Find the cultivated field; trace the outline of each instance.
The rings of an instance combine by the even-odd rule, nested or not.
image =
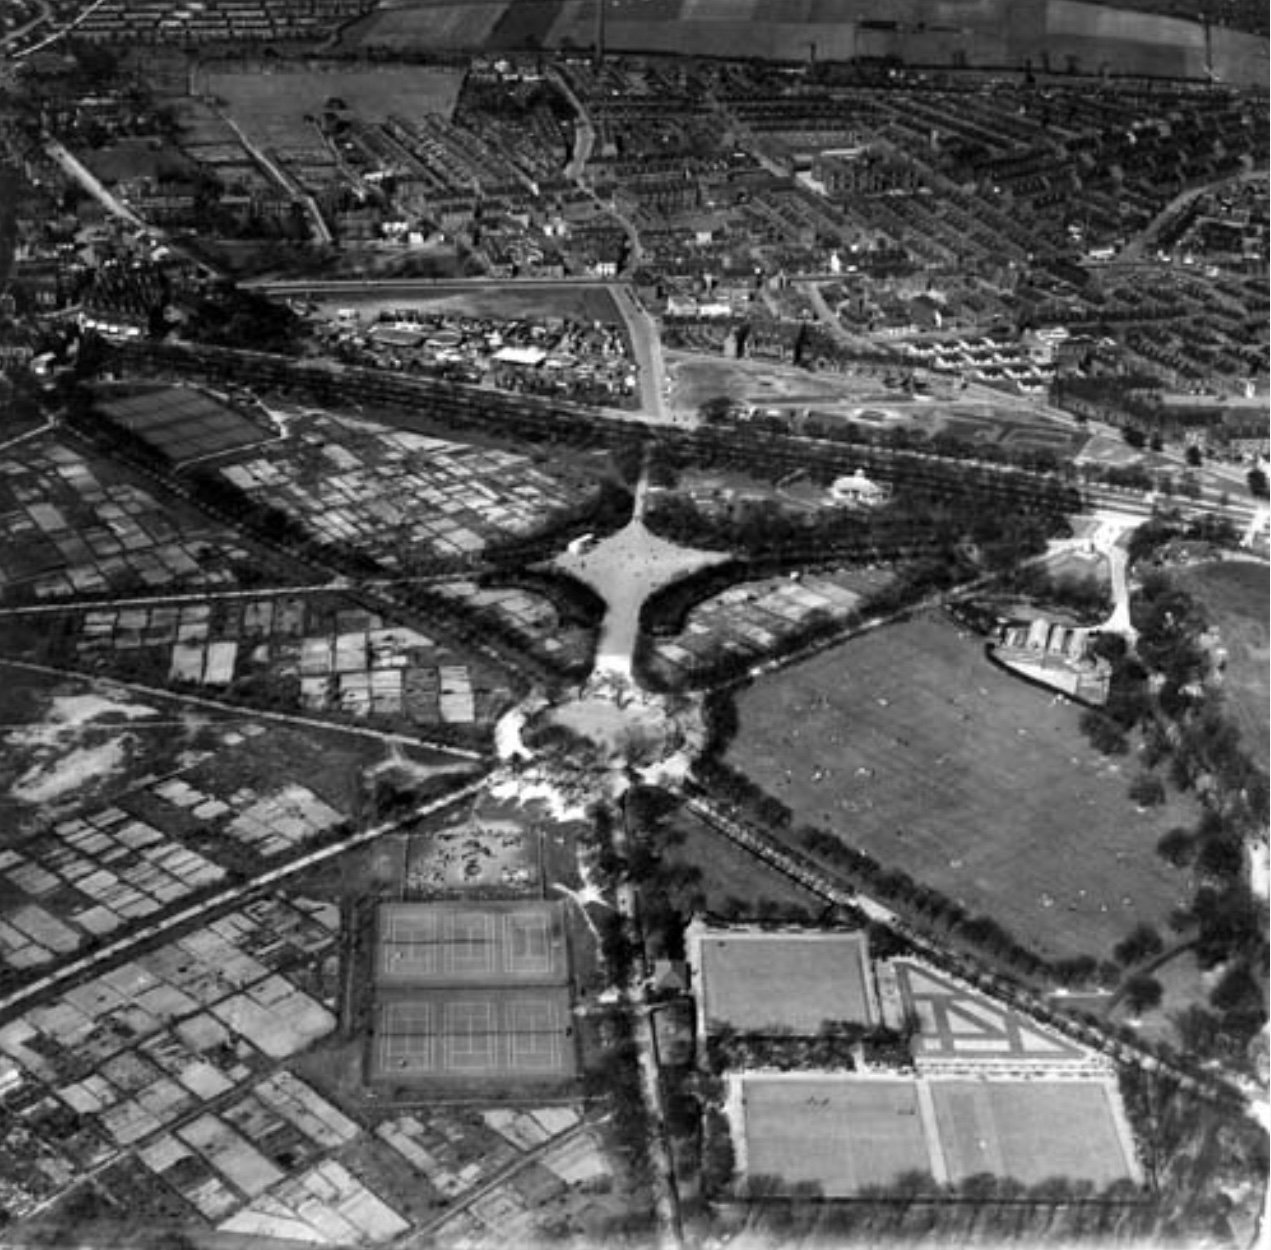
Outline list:
[[[1078,727],[1078,710],[988,665],[980,643],[934,614],[867,635],[759,682],[738,697],[740,729],[726,759],[792,808],[796,821],[829,829],[875,858],[950,896],[974,913],[987,913],[1043,955],[1104,954],[1140,920],[1159,925],[1189,894],[1189,881],[1154,854],[1162,832],[1194,817],[1179,799],[1140,812],[1125,794],[1136,768],[1132,758],[1104,758],[1090,747]]]
[[[1204,606],[1212,623],[1220,630],[1221,644],[1228,656],[1224,691],[1228,707],[1240,727],[1246,746],[1255,759],[1265,761],[1269,752],[1268,706],[1271,699],[1271,672],[1267,666],[1271,656],[1268,631],[1268,566],[1248,561],[1209,564],[1179,572],[1176,580]]]
[[[1106,66],[1122,73],[1204,77],[1206,36],[1200,23],[1070,0],[1019,5],[1003,0],[977,0],[976,4],[901,0],[647,0],[638,6],[616,6],[606,22],[606,42],[613,49],[803,61],[812,42],[823,59],[892,56],[916,65],[948,65],[962,58],[971,66],[1021,64],[1028,58],[1062,72],[1070,63],[1087,74]],[[430,48],[590,47],[595,34],[592,0],[558,0],[530,5],[521,3],[477,4],[425,0],[406,8],[387,11],[388,26],[371,25],[365,40],[377,43],[427,32]],[[1265,40],[1219,27],[1214,42],[1222,81],[1266,82]]]

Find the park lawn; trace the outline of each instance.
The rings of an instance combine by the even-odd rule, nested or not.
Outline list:
[[[757,682],[738,696],[739,731],[725,758],[793,810],[795,822],[821,828],[952,898],[974,914],[988,914],[1041,957],[1107,956],[1112,946],[1140,920],[1164,928],[1169,912],[1189,898],[1190,881],[1158,858],[1154,846],[1165,829],[1195,822],[1189,802],[1174,796],[1158,809],[1138,810],[1126,792],[1138,769],[1133,757],[1104,758],[1091,747],[1079,730],[1079,710],[990,665],[980,642],[935,613],[865,635]]]
[[[1271,728],[1267,719],[1271,697],[1271,643],[1268,625],[1268,598],[1271,575],[1266,564],[1243,560],[1208,563],[1177,573],[1177,582],[1203,605],[1211,623],[1217,627],[1228,656],[1224,689],[1226,705],[1240,729],[1246,748],[1258,763],[1266,760],[1271,752]]]
[[[455,69],[433,66],[383,66],[350,68],[336,64],[301,68],[264,68],[265,63],[243,64],[228,62],[208,68],[203,75],[206,94],[226,102],[226,111],[254,140],[267,145],[288,134],[299,148],[321,147],[315,127],[304,118],[321,114],[329,99],[339,99],[363,121],[376,123],[394,114],[412,118],[432,112],[448,118],[453,112],[464,77]]]
[[[825,910],[826,902],[716,832],[686,808],[680,807],[668,822],[675,831],[683,834],[683,841],[665,847],[662,858],[669,866],[694,865],[702,872],[699,888],[704,900],[700,906],[712,915],[735,920],[791,916],[811,919]]]

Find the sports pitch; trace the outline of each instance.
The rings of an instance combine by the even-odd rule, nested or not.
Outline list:
[[[442,987],[511,984],[563,985],[569,975],[562,904],[547,902],[516,902],[512,903],[469,903],[385,904],[379,909],[375,970],[375,980],[383,987]]]
[[[786,1193],[796,1184],[815,1183],[824,1197],[856,1197],[872,1187],[892,1188],[905,1173],[923,1172],[942,1184],[956,1184],[970,1176],[986,1173],[1032,1185],[1055,1177],[1088,1181],[1101,1188],[1119,1179],[1142,1180],[1130,1132],[1112,1079],[981,1078],[977,1079],[904,1078],[787,1074],[735,1077],[731,1086],[730,1111],[741,1147],[740,1168],[748,1178],[779,1178]]]
[[[950,1179],[955,1182],[980,1173],[1008,1176],[1029,1185],[1054,1177],[1091,1181],[1099,1188],[1121,1178],[1138,1178],[1127,1129],[1120,1125],[1110,1084],[1102,1081],[980,1080],[932,1080],[929,1086],[941,1148]]]
[[[568,1079],[577,1073],[568,990],[561,988],[530,989],[460,989],[420,991],[388,997],[380,1002],[370,1040],[370,1079],[406,1084],[444,1080],[468,1080],[476,1078]]]
[[[916,1081],[904,1079],[851,1079],[793,1074],[779,1077],[745,1077],[741,1082],[742,1113],[745,1129],[745,1172],[748,1177],[779,1177],[787,1185],[815,1182],[825,1197],[850,1197],[871,1186],[890,1187],[905,1172],[935,1173],[924,1130]]]
[[[725,1023],[743,1032],[788,1031],[798,1034],[815,1034],[826,1019],[871,1024],[878,1019],[870,979],[867,938],[855,932],[792,935],[732,930],[706,931],[692,945],[695,973],[702,990],[704,1022]]]

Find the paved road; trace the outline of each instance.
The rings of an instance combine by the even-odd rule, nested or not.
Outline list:
[[[147,225],[136,213],[121,202],[102,184],[100,180],[57,140],[50,139],[45,142],[45,150],[49,157],[77,182],[112,215],[139,229],[147,229]]]
[[[72,959],[34,981],[0,998],[0,1016],[16,1007],[25,1007],[30,1001],[55,991],[67,982],[96,968],[122,960],[139,945],[198,921],[213,911],[230,908],[256,892],[274,886],[321,863],[371,842],[416,820],[443,810],[477,794],[487,779],[484,775],[414,810],[408,815],[350,835],[336,843],[300,854],[244,883],[226,888],[196,904],[183,908],[114,941],[91,953]]]
[[[1199,187],[1194,187],[1179,193],[1133,238],[1127,242],[1118,255],[1117,261],[1127,261],[1139,258],[1165,223],[1189,202],[1222,187],[1250,181],[1267,181],[1269,174],[1268,169],[1259,169],[1225,177]]]
[[[302,204],[311,222],[318,242],[325,246],[330,246],[335,242],[313,195],[307,192],[295,179],[256,144],[228,114],[218,111],[218,115],[232,130],[243,147],[262,169],[266,171],[286,193]]]
[[[613,284],[608,288],[616,306],[626,325],[640,379],[642,415],[651,422],[676,424],[679,420],[667,405],[667,382],[659,328],[656,320],[639,305],[629,286],[622,284]]]
[[[632,679],[632,660],[639,633],[639,618],[643,603],[654,591],[696,570],[731,559],[729,553],[702,551],[679,547],[650,532],[641,518],[647,491],[647,468],[637,488],[632,519],[624,528],[583,551],[566,551],[553,560],[554,566],[586,583],[604,598],[607,608],[597,643],[595,668],[628,681]]]
[[[327,582],[227,590],[213,590],[185,593],[103,599],[74,599],[44,602],[39,604],[0,607],[0,618],[66,614],[70,612],[114,608],[127,608],[300,596],[327,595],[348,591],[354,587],[348,578],[340,577]],[[478,568],[404,578],[379,578],[359,579],[355,588],[387,589],[395,586],[445,584],[471,580],[485,570]]]

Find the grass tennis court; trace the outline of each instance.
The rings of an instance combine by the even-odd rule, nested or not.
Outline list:
[[[934,1173],[925,1135],[916,1081],[903,1079],[888,1080],[792,1075],[780,1077],[746,1077],[741,1079],[742,1113],[745,1128],[746,1176],[780,1177],[788,1186],[802,1182],[817,1183],[825,1197],[850,1197],[871,1186],[891,1186],[904,1172]]]
[[[370,1079],[402,1083],[493,1078],[571,1078],[577,1070],[568,991],[564,989],[501,989],[416,990],[407,997],[386,999],[380,1004],[370,1046]]]
[[[1029,1185],[1054,1177],[1091,1181],[1098,1187],[1138,1174],[1131,1147],[1119,1127],[1110,1084],[1096,1080],[932,1081],[930,1089],[942,1149],[952,1182],[983,1172],[1012,1177]]]
[[[418,985],[432,987],[505,983],[563,984],[568,975],[562,905],[548,902],[476,903],[385,904],[380,908],[375,980],[386,986]]]
[[[867,938],[858,932],[789,935],[738,930],[706,930],[694,944],[705,1021],[729,1024],[740,1031],[761,1032],[774,1029],[802,1034],[815,1034],[825,1020],[873,1023],[877,1017],[871,989]]]

